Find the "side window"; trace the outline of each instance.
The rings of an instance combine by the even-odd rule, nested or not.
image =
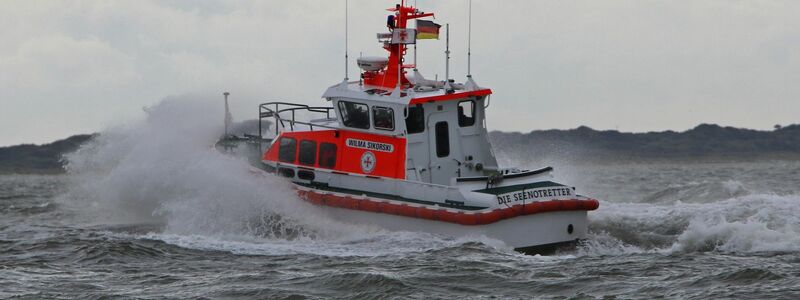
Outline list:
[[[372,106],[372,109],[374,126],[376,129],[389,130],[394,130],[394,116],[393,109],[385,107]]]
[[[316,158],[317,143],[314,141],[306,140],[302,140],[300,143],[298,160],[299,164],[308,165],[314,165]]]
[[[450,152],[449,145],[449,133],[448,126],[447,122],[439,122],[435,124],[436,146],[437,157],[445,157],[449,156]]]
[[[424,109],[420,106],[408,107],[408,115],[406,119],[406,125],[407,133],[411,134],[424,132],[425,128]]]
[[[294,163],[296,155],[297,147],[295,138],[282,137],[280,140],[279,153],[278,155],[279,161],[283,162]]]
[[[366,129],[370,129],[369,120],[368,105],[359,103],[344,101],[339,101],[339,111],[344,125],[348,127]]]
[[[331,143],[324,143],[324,142],[320,144],[319,151],[319,166],[323,168],[327,168],[331,169],[335,167],[336,159],[336,145]]]
[[[460,127],[464,127],[471,126],[475,124],[475,103],[471,99],[466,101],[462,101],[458,103],[458,123]]]

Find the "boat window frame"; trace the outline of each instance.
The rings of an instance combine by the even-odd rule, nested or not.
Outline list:
[[[392,108],[391,107],[379,106],[372,106],[371,110],[372,112],[373,127],[376,129],[390,131],[394,131],[395,127],[394,123],[394,112]],[[391,125],[391,127],[379,127],[378,123],[378,119],[376,114],[376,110],[388,110],[389,114],[389,121]]]
[[[423,106],[419,104],[408,107],[408,111],[407,115],[405,119],[406,129],[407,134],[415,134],[424,133],[426,129],[425,116],[425,111]],[[412,118],[412,110],[418,110],[419,112],[420,119],[416,127],[410,126],[408,125],[413,124],[414,120]],[[411,130],[412,128],[417,130],[412,132]],[[416,117],[416,112],[415,115]]]
[[[297,161],[299,165],[313,166],[315,165],[317,157],[316,158],[317,152],[317,142],[313,140],[304,139],[300,141],[298,149],[298,156]],[[310,152],[304,153],[304,149],[304,144],[308,144],[310,143],[314,145]],[[311,154],[310,164],[307,159],[304,159],[304,154],[306,154],[305,158],[308,158],[307,155]]]
[[[471,99],[467,100],[459,101],[457,105],[457,115],[458,123],[459,127],[470,127],[475,125],[477,117],[476,116],[476,102]],[[462,107],[462,103],[470,103],[471,107],[471,117],[467,117],[464,113],[464,111]]]
[[[338,100],[339,115],[342,121],[342,125],[351,128],[364,129],[369,130],[371,121],[370,118],[370,110],[369,105],[363,103],[343,100]],[[351,117],[352,117],[351,111],[346,110],[346,105],[351,104],[358,106],[363,106],[367,109],[364,111],[366,118],[365,126],[351,126],[354,124],[348,124],[348,121],[352,121]]]
[[[318,149],[318,153],[317,160],[319,168],[331,169],[335,169],[337,160],[337,154],[338,148],[337,144],[333,143],[325,142],[320,142]],[[333,155],[332,160],[332,164],[328,165],[323,159],[323,149],[327,148],[331,148]]]
[[[450,154],[450,144],[449,129],[449,125],[447,121],[439,121],[434,125],[435,130],[436,154],[438,158],[448,157]],[[444,130],[442,132],[442,127]],[[443,127],[440,125],[444,125]]]
[[[281,137],[278,142],[278,161],[286,163],[295,163],[297,159],[297,139],[292,137]],[[288,148],[288,144],[284,144],[284,141],[291,141],[293,145],[292,150],[291,156],[291,160],[287,160],[288,156],[287,156],[285,148]]]

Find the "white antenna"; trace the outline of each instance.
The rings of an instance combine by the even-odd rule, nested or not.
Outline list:
[[[469,8],[468,29],[468,64],[467,77],[471,77],[471,26],[472,6],[472,0],[469,0]]]
[[[449,81],[449,61],[450,57],[449,42],[449,23],[447,23],[446,26],[446,52],[445,50],[446,58],[446,66],[445,81]]]
[[[345,76],[344,80],[346,81],[349,79],[348,76],[348,64],[349,60],[348,53],[349,48],[348,47],[348,0],[345,0]]]
[[[415,41],[414,46],[414,68],[415,72],[418,68],[417,67],[417,44]],[[417,10],[418,10],[417,5],[417,0],[415,0],[414,3],[414,9]],[[417,30],[419,29],[417,28],[416,28]]]

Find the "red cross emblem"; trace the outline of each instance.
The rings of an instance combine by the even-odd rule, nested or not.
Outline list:
[[[371,152],[370,151],[366,151],[362,154],[361,159],[361,167],[363,172],[366,173],[370,173],[374,170],[376,163],[376,159],[375,155]]]
[[[372,159],[370,157],[366,157],[364,163],[366,167],[367,165],[367,168],[371,167],[373,163]]]

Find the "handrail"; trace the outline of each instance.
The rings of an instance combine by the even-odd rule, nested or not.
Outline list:
[[[326,128],[337,129],[339,128],[325,125],[315,124],[308,122],[304,122],[295,120],[295,111],[300,110],[304,110],[315,113],[324,113],[327,119],[331,118],[330,112],[335,108],[331,107],[317,107],[294,103],[284,102],[267,102],[259,105],[259,135],[262,135],[262,130],[261,119],[272,117],[275,119],[275,135],[279,135],[279,130],[278,126],[285,129],[286,127],[285,120],[289,125],[290,131],[294,131],[294,124],[308,125],[312,131],[314,126]],[[286,112],[291,112],[291,119],[286,119],[280,116],[281,114]],[[281,106],[288,106],[290,107],[281,109]],[[274,109],[269,107],[274,105]]]

